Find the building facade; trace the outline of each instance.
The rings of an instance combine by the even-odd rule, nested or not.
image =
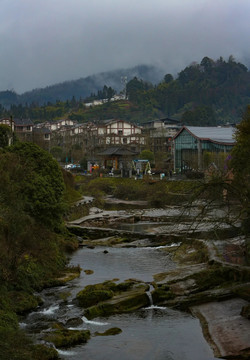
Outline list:
[[[184,172],[187,170],[198,170],[203,171],[211,163],[215,163],[220,169],[223,164],[227,155],[233,148],[235,141],[233,137],[235,129],[232,127],[205,127],[183,126],[174,138],[174,170],[177,172]]]

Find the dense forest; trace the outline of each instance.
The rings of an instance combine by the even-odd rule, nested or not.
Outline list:
[[[244,110],[250,102],[250,74],[247,68],[243,64],[236,62],[231,55],[227,62],[221,58],[215,61],[207,57],[203,58],[200,64],[194,63],[187,67],[179,73],[175,80],[171,74],[166,74],[163,81],[157,86],[150,88],[148,83],[134,79],[128,83],[127,87],[128,99],[134,104],[149,114],[153,112],[176,118],[181,119],[183,123],[191,125],[211,125],[220,124],[226,122],[238,122],[241,117]]]
[[[36,122],[41,122],[47,120],[52,121],[63,117],[67,117],[81,122],[114,118],[118,118],[134,122],[139,124],[148,120],[165,117],[177,118],[187,125],[217,125],[225,123],[238,123],[246,107],[250,102],[250,73],[245,65],[238,62],[231,55],[227,61],[221,57],[216,61],[205,56],[200,63],[193,63],[180,72],[176,78],[171,74],[166,74],[158,85],[154,85],[149,81],[135,76],[126,83],[126,100],[113,102],[109,101],[101,105],[89,108],[85,106],[85,102],[105,98],[110,99],[117,91],[115,87],[104,84],[97,90],[89,89],[88,97],[83,91],[76,91],[73,85],[68,99],[64,100],[58,88],[57,100],[53,102],[46,102],[42,95],[38,100],[31,103],[27,102],[25,106],[23,102],[18,104],[21,98],[13,92],[0,92],[0,113],[1,117],[11,115],[15,117],[29,118]],[[43,106],[38,104],[44,100]],[[7,109],[4,105],[8,104]]]

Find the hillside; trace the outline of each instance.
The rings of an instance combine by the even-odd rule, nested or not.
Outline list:
[[[88,121],[95,121],[113,118],[118,118],[133,122],[140,123],[157,118],[168,117],[179,119],[186,125],[198,125],[205,126],[218,125],[226,123],[238,123],[246,107],[250,102],[250,73],[247,67],[230,56],[227,61],[222,58],[215,60],[204,57],[200,63],[193,63],[180,72],[175,79],[172,74],[164,75],[158,68],[146,66],[139,66],[135,68],[99,74],[83,79],[67,82],[19,95],[10,91],[0,92],[0,117],[7,116],[30,118],[35,122],[39,122],[47,120],[52,121],[60,118],[67,117],[81,122]],[[88,101],[95,98],[105,98],[103,89],[105,84],[107,90],[121,91],[125,86],[121,82],[121,76],[127,76],[127,84],[126,88],[127,100],[123,101],[108,102],[102,105],[86,108],[82,100]],[[1,104],[9,107],[9,111],[3,108]]]
[[[132,78],[137,77],[151,83],[156,84],[163,78],[164,72],[157,67],[144,65],[140,65],[135,67],[127,69],[121,69],[97,74],[76,80],[67,81],[43,88],[33,90],[19,95],[11,91],[4,91],[0,92],[0,103],[4,106],[8,106],[12,104],[18,105],[19,104],[28,104],[35,103],[41,105],[48,102],[54,103],[58,100],[63,101],[70,100],[74,96],[76,99],[89,97],[92,93],[96,93],[103,88],[104,85],[111,87],[119,93],[124,87],[121,81],[121,77],[127,76],[129,82]]]
[[[227,122],[239,122],[246,107],[250,102],[250,73],[246,66],[238,62],[231,55],[227,61],[220,57],[217,61],[206,57],[203,58],[200,64],[194,62],[179,73],[175,80],[171,74],[165,75],[164,81],[154,88],[148,88],[148,84],[135,78],[127,84],[127,89],[128,99],[136,106],[144,111],[144,115],[161,114],[162,113],[170,117],[181,119],[183,123],[191,125],[201,125],[206,126],[219,124]]]

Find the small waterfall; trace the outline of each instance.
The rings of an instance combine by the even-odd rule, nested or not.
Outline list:
[[[59,306],[57,303],[56,305],[52,305],[48,308],[46,308],[38,312],[44,315],[48,315],[49,316],[54,314],[56,310],[60,309],[59,308]]]
[[[152,287],[151,283],[149,289],[146,293],[148,297],[149,301],[150,308],[151,307],[153,306],[153,300],[151,292],[153,290],[153,286]]]
[[[84,323],[93,325],[102,326],[109,325],[109,323],[105,322],[92,321],[87,319],[87,318],[83,316],[82,319],[84,322]]]
[[[154,289],[154,288],[150,283],[150,287],[149,289],[146,293],[149,299],[149,307],[144,308],[147,309],[151,309],[166,310],[166,307],[158,306],[153,304],[152,292]]]

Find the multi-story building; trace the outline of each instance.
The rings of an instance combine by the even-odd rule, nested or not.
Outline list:
[[[161,119],[153,120],[142,124],[143,128],[143,132],[147,137],[147,146],[154,154],[161,153],[172,153],[173,138],[181,127],[180,123],[178,120],[167,118],[163,118]]]
[[[145,146],[146,144],[145,137],[142,133],[142,128],[134,124],[127,122],[123,120],[117,120],[111,119],[113,120],[108,120],[104,121],[100,124],[97,125],[97,135],[99,140],[99,144],[103,147],[106,147],[110,145],[125,145],[133,148],[133,150],[137,150],[137,149]]]

